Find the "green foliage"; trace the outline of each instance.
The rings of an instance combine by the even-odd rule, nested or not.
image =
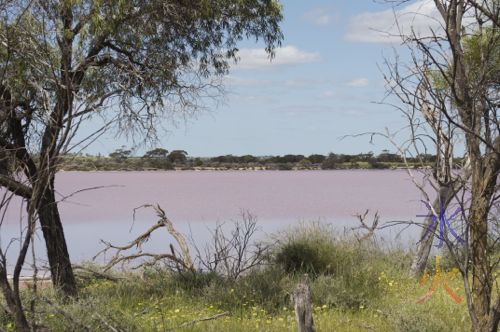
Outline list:
[[[109,154],[109,157],[114,159],[117,161],[123,161],[128,158],[131,154],[132,151],[131,150],[127,150],[123,147],[119,149],[118,149],[113,152]]]
[[[183,150],[174,150],[167,156],[168,160],[172,163],[185,164],[187,160],[187,152]]]
[[[309,160],[305,158],[303,159],[297,163],[297,166],[301,169],[305,169],[303,168],[307,169],[311,167],[312,165],[311,161],[309,161]]]
[[[123,147],[110,154],[110,158],[98,156],[88,156],[66,154],[60,157],[60,169],[84,171],[103,170],[134,170],[138,171],[151,169],[162,170],[171,170],[175,168],[184,170],[193,169],[193,167],[229,169],[247,169],[262,168],[273,170],[312,169],[354,169],[359,168],[364,169],[373,168],[369,163],[374,164],[377,168],[406,167],[404,163],[398,160],[399,156],[389,153],[383,153],[375,157],[370,157],[370,163],[358,160],[365,160],[364,155],[342,155],[331,154],[327,157],[320,155],[313,155],[294,163],[275,162],[283,157],[258,157],[250,155],[237,156],[229,155],[207,158],[198,158],[188,157],[187,152],[180,150],[173,150],[170,156],[165,149],[159,148],[148,151],[141,157],[130,156],[130,150]],[[421,167],[429,164],[436,159],[433,155],[421,155],[422,162],[417,158],[408,158],[407,160],[410,166]],[[312,163],[309,158],[315,161],[323,160],[322,164]],[[461,158],[455,158],[456,165],[461,162]]]
[[[358,267],[349,271],[345,271],[340,275],[322,275],[317,277],[311,284],[311,289],[312,295],[318,305],[326,305],[330,307],[337,307],[349,309],[357,309],[361,306],[368,307],[373,299],[379,296],[383,290],[379,282],[377,270],[371,267],[367,270]]]
[[[326,157],[322,155],[318,154],[313,154],[307,157],[307,158],[311,163],[316,164],[320,164],[324,161]]]
[[[173,164],[167,159],[153,159],[148,161],[148,166],[156,169],[165,170],[173,170],[174,168]]]
[[[278,240],[278,244],[274,252],[273,261],[284,269],[288,273],[310,273],[316,275],[333,273],[336,266],[340,263],[338,255],[339,246],[335,239],[333,230],[329,227],[316,223],[317,224],[303,225],[284,233]]]
[[[287,171],[292,170],[293,166],[289,164],[285,164],[279,163],[281,164],[278,164],[277,168],[278,170]]]
[[[202,159],[200,158],[195,158],[194,162],[194,166],[199,167],[203,166],[204,163]]]
[[[155,148],[155,149],[147,151],[144,155],[143,158],[151,159],[154,158],[166,158],[168,154],[168,152],[166,149],[160,148]]]
[[[289,296],[295,284],[294,278],[287,275],[280,269],[271,267],[253,271],[236,281],[228,279],[221,283],[212,283],[202,291],[202,297],[211,303],[214,303],[225,310],[234,310],[236,307],[242,309],[248,306],[258,306],[263,308],[268,312],[275,312],[290,302]]]
[[[477,84],[481,84],[485,83],[489,87],[496,85],[500,82],[500,44],[498,40],[500,37],[498,29],[499,28],[483,27],[482,30],[478,30],[473,34],[466,37],[463,40],[464,60],[468,67],[471,80]]]
[[[330,249],[328,248],[320,247],[312,243],[304,241],[305,242],[300,241],[292,241],[283,245],[276,255],[275,260],[276,263],[283,267],[284,270],[289,273],[295,273],[300,272],[313,274],[328,273],[331,268],[329,256],[324,255],[325,253],[320,249]]]
[[[238,59],[239,42],[244,39],[261,40],[270,57],[281,43],[283,36],[279,25],[283,19],[281,5],[275,0],[238,1],[226,0],[203,0],[166,2],[161,0],[135,2],[120,0],[100,1],[74,0],[49,2],[6,1],[1,8],[0,35],[3,45],[0,51],[0,65],[2,73],[2,84],[16,108],[16,114],[23,114],[17,120],[26,125],[26,142],[31,136],[39,138],[49,126],[51,135],[59,139],[53,143],[59,149],[67,144],[81,127],[80,122],[102,115],[104,129],[114,128],[118,135],[135,134],[147,139],[156,138],[158,121],[178,111],[188,115],[199,109],[203,96],[217,96],[222,93],[220,79]],[[62,128],[72,128],[71,132],[59,136]],[[40,153],[42,147],[34,145],[28,148]],[[96,134],[100,128],[94,128]]]
[[[378,274],[389,265],[384,260],[385,254],[371,244],[362,244],[349,239],[340,239],[335,236],[334,230],[330,227],[318,224],[308,224],[292,230],[283,235],[276,248],[272,259],[278,266],[282,267],[287,274],[298,274],[307,273],[313,277],[311,284],[313,296],[319,304],[354,309],[380,295],[382,289],[379,284]]]
[[[448,325],[446,322],[438,320],[430,320],[427,314],[418,313],[420,314],[407,315],[400,317],[397,321],[397,331],[404,332],[436,332],[434,331],[451,332],[456,331],[456,327]]]
[[[485,91],[490,88],[497,86],[500,79],[500,44],[498,41],[500,37],[498,29],[484,26],[481,30],[477,30],[473,33],[462,38],[463,56],[463,61],[467,71],[467,76],[470,81],[472,90],[481,89]],[[439,93],[449,93],[449,81],[453,75],[453,69],[451,68],[444,72],[437,69],[430,68],[426,71],[426,75],[429,79],[434,90]]]
[[[380,162],[375,158],[370,158],[368,161],[370,168],[377,169],[383,169],[388,168],[388,165]]]

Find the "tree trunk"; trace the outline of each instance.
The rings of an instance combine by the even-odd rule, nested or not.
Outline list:
[[[433,242],[436,229],[437,229],[438,223],[437,221],[424,239],[418,244],[416,252],[411,265],[409,273],[411,277],[420,278],[424,273]],[[421,238],[423,237],[426,231],[429,226],[432,219],[431,217],[427,217],[424,221],[422,231],[420,237]],[[436,208],[436,199],[432,207]]]
[[[489,332],[497,332],[499,327],[500,319],[500,296],[497,296],[497,298],[496,302],[494,306],[490,312],[486,326],[485,330]]]
[[[426,236],[425,234],[431,222],[433,217],[427,217],[424,221],[420,239],[425,238],[418,244],[417,251],[413,259],[410,269],[410,276],[419,278],[423,275],[432,246],[436,230],[440,222],[439,218],[435,222],[428,234]],[[439,213],[442,204],[443,204],[442,208],[446,210],[454,194],[454,190],[451,190],[451,185],[447,186],[441,186],[437,197],[432,204],[433,210]],[[443,197],[443,201],[441,204],[441,197]],[[430,216],[431,211],[428,211]]]
[[[472,197],[469,222],[471,243],[472,277],[472,304],[474,313],[477,320],[477,326],[473,326],[474,330],[484,332],[496,331],[500,317],[500,301],[498,298],[494,306],[490,307],[491,302],[493,278],[489,260],[491,254],[488,247],[488,220],[490,208],[490,202],[495,194],[500,167],[500,136],[495,139],[494,145],[495,149],[486,154],[483,158],[477,158],[474,165],[472,181]]]
[[[470,226],[471,239],[472,277],[472,302],[479,326],[473,328],[477,331],[488,331],[489,315],[491,299],[491,282],[492,282],[487,244],[488,221],[488,207],[491,196],[486,193],[482,190],[482,193],[478,192],[477,189],[484,189],[484,186],[479,185],[473,186],[473,199],[471,203]],[[483,181],[483,179],[476,179],[476,181]]]
[[[66,296],[77,296],[77,291],[76,282],[73,272],[60,217],[57,204],[55,200],[54,192],[50,189],[46,189],[38,213],[39,218],[46,245],[47,253],[51,274],[53,284],[56,289],[61,290]]]
[[[27,332],[31,331],[30,327],[25,314],[24,313],[20,298],[18,293],[16,294],[14,290],[10,286],[7,277],[6,272],[2,270],[1,277],[1,286],[2,290],[9,313],[14,318],[16,325],[16,331]]]

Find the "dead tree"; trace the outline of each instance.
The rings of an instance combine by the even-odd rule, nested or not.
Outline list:
[[[372,220],[371,225],[368,225],[366,218],[369,212],[368,208],[363,215],[357,213],[355,216],[361,225],[362,226],[352,228],[353,231],[359,230],[363,230],[367,232],[363,235],[357,232],[353,234],[360,243],[366,240],[370,239],[374,239],[375,232],[377,231],[379,227],[380,217],[377,211],[374,215]]]
[[[193,241],[194,248],[197,254],[196,258],[201,268],[206,271],[213,272],[228,278],[235,280],[247,272],[263,264],[267,257],[269,245],[261,242],[255,242],[254,238],[258,230],[256,218],[248,212],[241,212],[241,219],[232,223],[232,228],[228,231],[224,231],[224,224],[218,223],[211,232],[211,237],[208,242],[202,249]]]
[[[417,91],[416,106],[421,114],[432,131],[434,139],[436,151],[436,160],[433,167],[434,188],[436,188],[436,196],[433,202],[432,207],[433,211],[437,211],[446,210],[452,200],[470,177],[470,164],[467,159],[462,165],[458,174],[453,174],[452,172],[456,166],[454,162],[453,143],[454,126],[444,121],[438,110],[429,104],[426,97],[429,89],[428,85],[434,83],[427,81],[431,79],[423,75]],[[437,228],[439,223],[435,222],[431,227],[431,223],[434,218],[430,216],[426,218],[422,224],[422,230],[415,255],[410,268],[410,275],[417,277],[421,277],[425,269]],[[441,104],[445,101],[439,95],[435,94],[433,99],[440,102]],[[428,232],[430,226],[430,232]]]
[[[156,223],[128,244],[123,246],[117,246],[105,241],[101,241],[106,245],[104,249],[94,256],[94,260],[99,256],[111,251],[115,252],[104,268],[104,271],[109,270],[117,265],[130,263],[139,260],[143,260],[132,268],[136,269],[148,266],[153,266],[158,263],[162,262],[166,263],[180,271],[186,271],[195,272],[195,270],[188,245],[183,236],[174,228],[173,224],[166,215],[164,210],[157,204],[155,205],[145,205],[142,207],[150,207],[154,209],[159,219]],[[180,249],[180,253],[177,252],[172,245],[169,245],[171,253],[157,253],[143,252],[142,245],[149,240],[154,231],[164,227],[167,231],[176,241]],[[128,254],[125,252],[134,248],[138,249],[135,253]]]

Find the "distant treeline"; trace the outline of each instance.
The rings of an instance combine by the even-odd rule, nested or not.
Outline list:
[[[331,153],[327,155],[313,154],[308,156],[289,154],[281,156],[225,155],[213,157],[191,157],[185,150],[175,150],[171,151],[161,148],[156,148],[146,152],[143,156],[134,156],[131,151],[121,147],[107,156],[77,155],[68,154],[61,158],[60,168],[64,170],[161,170],[188,169],[208,170],[212,169],[223,170],[239,169],[270,170],[337,169],[377,169],[409,167],[429,167],[436,161],[436,155],[424,154],[410,158],[406,157],[406,163],[400,155],[384,150],[380,154],[376,155],[371,152],[352,155]],[[457,158],[456,162],[461,161]]]

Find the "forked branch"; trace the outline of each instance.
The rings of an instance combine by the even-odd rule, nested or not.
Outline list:
[[[166,260],[174,264],[179,269],[190,271],[194,271],[194,265],[189,250],[189,248],[184,238],[174,227],[172,222],[166,215],[165,211],[157,204],[153,205],[148,204],[140,207],[150,208],[154,209],[159,219],[157,223],[151,227],[128,244],[123,246],[117,246],[105,241],[101,241],[107,246],[95,256],[94,259],[110,250],[117,250],[108,263],[104,268],[104,272],[119,264],[124,264],[133,261],[137,259],[146,258],[147,260],[134,267],[135,269],[146,266],[151,266],[161,261]],[[173,236],[179,247],[182,254],[178,255],[171,244],[170,246],[171,253],[159,253],[161,254],[142,252],[142,245],[149,240],[154,231],[162,227],[166,228],[169,234]],[[124,254],[124,252],[135,247],[139,251],[132,254]]]

